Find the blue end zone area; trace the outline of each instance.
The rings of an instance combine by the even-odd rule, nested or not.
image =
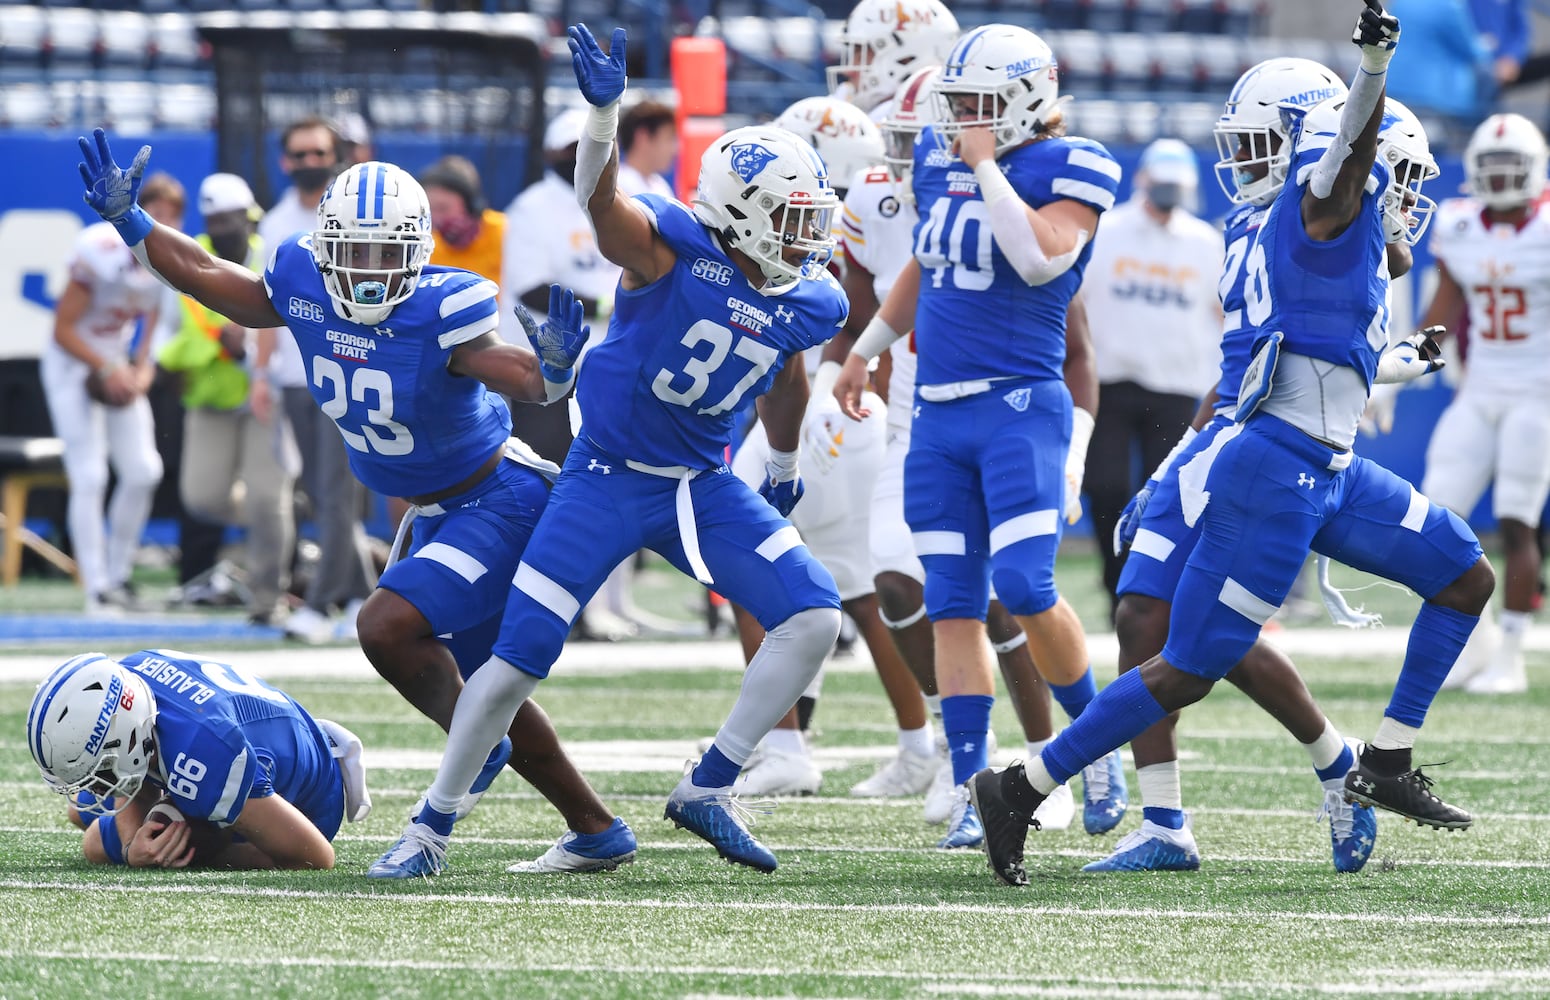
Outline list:
[[[56,613],[31,613],[0,616],[0,647],[32,645],[45,642],[76,643],[95,641],[139,647],[195,645],[213,640],[273,641],[283,638],[283,630],[277,627],[252,625],[241,617],[202,618],[185,616],[136,614],[117,618]]]

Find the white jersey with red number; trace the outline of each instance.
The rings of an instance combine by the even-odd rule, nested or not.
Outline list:
[[[1523,225],[1486,224],[1483,204],[1473,198],[1449,199],[1440,206],[1432,228],[1431,250],[1464,293],[1469,312],[1469,348],[1465,386],[1471,391],[1543,393],[1550,375],[1550,207],[1541,202]]]
[[[879,303],[883,302],[898,276],[913,255],[913,232],[917,218],[913,206],[900,199],[886,168],[878,167],[859,174],[848,191],[842,210],[837,234],[840,254],[873,274],[873,289]],[[899,338],[891,348],[892,372],[889,383],[888,427],[892,431],[908,432],[914,391],[916,362],[912,335]]]
[[[101,222],[85,228],[78,237],[69,265],[70,278],[90,290],[89,303],[77,326],[77,331],[99,355],[109,358],[126,358],[138,318],[157,310],[163,285],[138,263],[111,223]]]

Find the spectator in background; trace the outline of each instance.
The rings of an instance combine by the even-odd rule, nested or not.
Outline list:
[[[1103,563],[1103,583],[1114,608],[1122,560],[1108,543],[1120,514],[1149,472],[1164,460],[1194,416],[1200,395],[1213,384],[1219,353],[1221,315],[1216,285],[1223,268],[1224,248],[1221,231],[1191,213],[1199,184],[1195,153],[1180,140],[1164,138],[1154,142],[1143,152],[1136,180],[1136,194],[1105,217],[1082,288],[1093,339],[1100,389],[1100,403],[1087,457],[1086,493]]]
[[[69,484],[67,523],[89,614],[108,609],[139,609],[130,580],[134,558],[149,516],[153,495],[164,471],[156,446],[152,411],[146,395],[156,371],[148,355],[163,285],[138,263],[110,223],[89,225],[78,237],[69,265],[69,280],[56,305],[53,337],[44,347],[39,370],[55,435],[64,441],[63,461]],[[186,201],[184,189],[172,176],[160,172],[145,179],[137,201],[153,219],[174,228],[181,227]],[[116,481],[104,531],[104,511],[111,465]]]
[[[251,618],[268,621],[281,612],[293,548],[292,495],[294,473],[283,466],[274,423],[259,420],[249,405],[250,381],[246,366],[250,331],[185,295],[180,302],[181,322],[173,338],[161,347],[158,360],[163,368],[183,375],[184,443],[179,479],[182,503],[191,516],[216,524],[241,523],[247,527],[246,572]],[[214,255],[260,273],[266,261],[266,250],[255,229],[260,210],[247,183],[235,174],[219,173],[204,178],[197,201],[207,232],[195,239]],[[241,512],[237,512],[233,488],[241,483]]]
[[[1465,137],[1484,111],[1492,96],[1484,87],[1491,74],[1491,55],[1465,0],[1400,0],[1389,5],[1402,22],[1404,45],[1397,47],[1388,73],[1386,93],[1416,111],[1424,121],[1431,115],[1450,132],[1459,131]]]
[[[306,588],[304,605],[282,621],[288,635],[309,642],[354,638],[354,615],[376,584],[360,516],[365,490],[351,473],[343,439],[334,423],[312,401],[301,356],[288,328],[259,330],[252,379],[251,405],[258,420],[287,419],[301,458],[301,476],[317,531],[320,557]],[[265,246],[276,247],[294,233],[317,229],[317,207],[326,188],[341,168],[340,137],[327,120],[309,116],[293,123],[282,132],[282,169],[293,183],[259,224],[259,236]],[[346,609],[338,623],[330,619],[334,608]],[[281,624],[278,613],[262,623]]]
[[[1491,55],[1492,76],[1497,87],[1501,89],[1536,83],[1550,77],[1550,53],[1529,54],[1529,46],[1533,31],[1526,0],[1470,0],[1471,11],[1477,28]]]
[[[679,141],[674,110],[665,104],[650,100],[642,100],[631,106],[621,117],[618,138],[620,157],[618,176],[618,189],[628,196],[650,193],[670,198],[677,197],[664,175],[673,168],[678,156]]]
[[[502,276],[502,259],[507,227],[506,215],[488,206],[478,171],[472,162],[462,156],[448,155],[433,163],[418,178],[428,197],[434,232],[435,245],[429,263],[472,271],[499,284]]]

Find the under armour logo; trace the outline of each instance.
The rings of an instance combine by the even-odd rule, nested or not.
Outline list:
[[[391,328],[383,326],[378,326],[373,328],[374,335],[389,338],[393,338],[393,331]]]
[[[921,412],[921,407],[915,404],[912,408],[912,419],[919,419]]]
[[[1003,398],[1016,412],[1025,412],[1031,400],[1031,387],[1021,387],[1005,394]]]
[[[1307,473],[1300,473],[1298,478],[1297,485],[1301,486],[1305,486],[1310,490],[1312,490],[1316,482],[1313,476]]]
[[[774,310],[778,319],[786,323],[793,323],[796,317],[794,310],[790,309],[783,305],[777,305]]]
[[[587,471],[600,471],[605,475],[611,474],[611,466],[599,462],[596,458],[591,458],[587,467]]]
[[[1355,790],[1369,793],[1375,790],[1375,785],[1370,781],[1360,776],[1354,776],[1351,781],[1352,786]]]

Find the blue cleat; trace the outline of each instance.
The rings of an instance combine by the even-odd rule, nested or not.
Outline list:
[[[970,801],[966,784],[953,789],[953,806],[947,822],[947,832],[936,846],[940,850],[950,850],[979,847],[984,841],[984,830],[979,816]]]
[[[1083,819],[1086,832],[1092,835],[1106,833],[1118,825],[1125,816],[1128,805],[1128,792],[1122,760],[1117,750],[1082,770],[1084,790]]]
[[[598,834],[584,835],[568,830],[553,847],[536,860],[509,865],[506,872],[520,874],[583,873],[613,871],[621,865],[633,862],[637,851],[637,842],[633,832],[621,818],[616,818],[608,829]]]
[[[664,817],[709,842],[725,860],[771,873],[777,866],[776,856],[750,833],[746,826],[753,816],[732,792],[731,787],[705,788],[694,785],[689,774],[685,775],[670,796],[665,808]]]
[[[460,821],[470,814],[496,778],[509,762],[513,749],[509,736],[505,736],[491,752],[454,814],[455,819]],[[427,796],[422,795],[409,812],[409,817],[412,822],[428,803]]]
[[[440,835],[424,824],[411,822],[401,837],[367,872],[367,878],[390,879],[403,879],[439,875],[445,868],[445,856],[449,838]]]
[[[1354,873],[1360,871],[1369,859],[1375,843],[1377,830],[1376,809],[1345,801],[1343,790],[1326,792],[1324,804],[1317,819],[1329,818],[1334,868],[1341,873]]]
[[[1106,858],[1084,866],[1082,871],[1097,872],[1128,871],[1191,871],[1200,869],[1200,857],[1187,818],[1185,826],[1177,831],[1144,819],[1140,828],[1123,837],[1111,855]]]

